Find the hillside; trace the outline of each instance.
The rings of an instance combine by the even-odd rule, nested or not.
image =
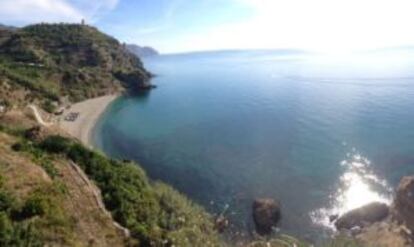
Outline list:
[[[159,52],[153,48],[152,47],[144,46],[140,46],[133,44],[127,44],[126,46],[129,51],[139,57],[146,57],[155,56],[159,55]]]
[[[11,30],[12,31],[17,30],[17,28],[12,26],[8,26],[6,25],[0,24],[0,29]]]
[[[218,235],[213,228],[213,220],[202,208],[194,204],[173,189],[159,182],[151,182],[146,176],[144,171],[136,164],[121,161],[111,160],[100,154],[84,147],[76,141],[63,136],[57,129],[33,128],[36,123],[20,112],[10,112],[0,120],[0,246],[174,246],[221,246]],[[118,223],[127,228],[119,227]]]
[[[313,246],[286,235],[275,233],[269,236],[260,236],[254,232],[231,232],[223,215],[215,217],[168,185],[150,179],[138,164],[129,161],[111,159],[100,153],[86,147],[65,132],[54,122],[49,120],[57,117],[42,111],[41,115],[48,117],[48,125],[35,120],[26,106],[37,105],[50,112],[57,106],[125,90],[143,90],[151,88],[150,79],[151,75],[143,66],[142,62],[115,39],[100,32],[95,28],[83,25],[57,24],[40,24],[17,29],[0,27],[0,176],[0,246],[184,246],[229,246],[258,247]],[[414,200],[400,191],[397,206],[401,209],[392,211],[409,225],[410,229],[391,218],[367,225],[356,234],[345,231],[345,236],[337,235],[325,246],[411,246],[411,232],[414,228],[414,219],[410,218],[414,209]],[[410,185],[402,188],[409,193],[414,186],[414,176]]]
[[[24,131],[35,123],[23,115],[16,113],[1,118],[0,133],[0,202],[0,246],[42,246],[46,243],[51,245],[68,246],[81,246],[87,243],[94,243],[100,246],[117,246],[124,245],[127,240],[119,230],[114,227],[112,219],[103,213],[93,199],[91,186],[80,180],[72,166],[63,160],[55,159],[50,159],[39,153],[35,155],[25,152],[19,152],[15,144],[25,139]]]
[[[38,24],[15,30],[5,29],[0,30],[0,97],[12,104],[23,104],[33,100],[44,106],[49,106],[67,100],[74,102],[119,91],[126,87],[133,89],[143,89],[151,87],[149,81],[151,74],[144,69],[140,60],[115,39],[102,33],[93,27],[84,25],[66,24]]]
[[[167,185],[149,180],[139,165],[110,159],[85,147],[54,125],[40,128],[26,106],[32,103],[50,111],[50,107],[121,91],[126,88],[130,91],[148,89],[151,75],[144,68],[139,58],[132,54],[116,40],[89,26],[62,24],[41,24],[29,26],[16,30],[0,29],[0,104],[3,108],[0,113],[0,246],[190,246],[194,244],[208,246],[222,246],[218,235],[213,228],[213,219],[209,214]]]
[[[230,243],[224,240],[214,227],[214,218],[199,206],[193,203],[174,189],[160,182],[151,181],[139,165],[126,161],[112,160],[99,153],[86,148],[75,140],[64,136],[59,130],[52,128],[36,128],[36,122],[20,111],[12,111],[0,118],[0,246],[109,246],[113,247],[124,246],[173,246],[188,247],[199,246],[282,247],[308,247],[312,246],[289,236],[281,235],[272,239],[255,236],[256,241],[243,240]],[[325,246],[352,247],[362,246],[348,238],[339,237]]]

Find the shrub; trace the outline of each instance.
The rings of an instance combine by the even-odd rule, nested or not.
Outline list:
[[[183,246],[191,246],[190,242],[196,246],[219,246],[220,241],[213,227],[212,220],[202,208],[193,204],[183,196],[168,186],[158,183],[153,185],[149,182],[145,173],[138,165],[109,159],[103,155],[62,137],[49,137],[38,146],[52,153],[64,154],[83,169],[89,178],[93,179],[102,192],[105,205],[111,212],[115,220],[131,231],[132,236],[138,240],[142,246],[164,246],[167,240],[170,245]]]
[[[40,239],[40,235],[32,225],[32,221],[21,218],[20,205],[14,197],[14,196],[4,189],[1,183],[0,188],[0,246],[19,246],[24,247],[28,246],[33,247],[39,247],[43,245]]]
[[[10,243],[13,237],[13,233],[14,231],[12,223],[10,219],[6,213],[4,212],[0,212],[0,246],[9,246],[8,244]]]
[[[53,101],[47,100],[43,103],[42,107],[46,112],[50,113],[54,113],[56,110],[56,106],[51,102]]]
[[[41,162],[40,165],[52,179],[56,177],[59,174],[58,171],[54,165],[50,160],[45,160]]]
[[[40,144],[40,148],[48,152],[53,153],[65,153],[70,149],[71,141],[66,138],[60,136],[54,135],[56,136],[51,136],[47,138],[42,142]]]
[[[22,146],[24,145],[20,142],[13,144],[11,147],[13,151],[18,152],[22,151],[24,146]]]
[[[44,245],[39,238],[39,234],[33,226],[31,222],[13,223],[7,214],[3,212],[0,212],[0,246],[38,247],[44,246]]]
[[[9,212],[12,208],[15,203],[15,199],[10,194],[5,191],[1,189],[0,192],[0,211]]]
[[[23,207],[21,212],[21,216],[25,218],[29,218],[35,216],[41,216],[45,214],[49,209],[50,208],[49,203],[44,197],[38,195],[34,195],[26,201]]]

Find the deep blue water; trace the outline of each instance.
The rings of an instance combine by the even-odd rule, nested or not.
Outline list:
[[[271,197],[279,199],[282,204],[281,231],[300,236],[306,239],[317,240],[329,233],[328,215],[356,207],[373,200],[390,201],[392,190],[402,176],[414,173],[414,52],[407,50],[389,50],[345,56],[326,56],[289,51],[261,51],[196,53],[155,57],[144,60],[145,66],[158,76],[152,81],[158,88],[146,94],[122,97],[112,104],[95,130],[96,145],[111,156],[137,160],[152,178],[168,182],[214,213],[225,211],[238,231],[252,230],[250,206],[255,197]]]

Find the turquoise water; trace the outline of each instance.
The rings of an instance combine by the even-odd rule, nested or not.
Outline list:
[[[325,238],[332,232],[327,216],[348,210],[374,200],[390,202],[393,189],[402,176],[414,173],[414,52],[407,50],[388,51],[332,56],[311,54],[292,51],[244,51],[199,53],[154,57],[143,61],[146,67],[158,76],[152,81],[158,88],[146,94],[122,97],[112,104],[95,130],[95,143],[104,151],[114,157],[138,160],[152,178],[170,183],[214,213],[225,212],[233,224],[231,231],[249,232],[252,228],[250,206],[255,197],[274,197],[282,202],[282,220],[279,226],[281,231],[315,241]]]

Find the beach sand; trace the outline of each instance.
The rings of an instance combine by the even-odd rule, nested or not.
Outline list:
[[[92,131],[96,123],[99,119],[101,115],[112,101],[116,99],[120,95],[108,95],[80,102],[72,105],[70,109],[66,109],[59,120],[59,127],[65,131],[72,136],[78,139],[85,145],[92,148],[93,144],[91,139],[92,135]],[[79,115],[75,121],[68,121],[64,119],[71,113],[79,113]]]

